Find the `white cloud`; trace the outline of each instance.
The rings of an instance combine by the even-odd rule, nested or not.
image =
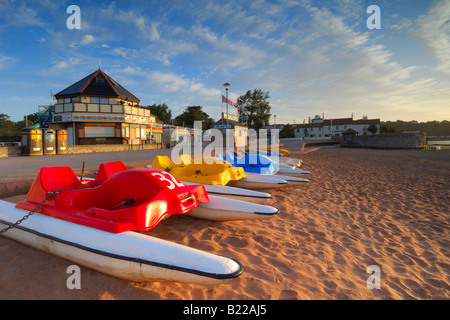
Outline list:
[[[128,75],[135,76],[146,76],[146,72],[144,71],[139,67],[136,67],[128,66],[125,68],[117,71],[114,73],[120,74],[124,73]]]
[[[155,86],[159,86],[166,92],[178,92],[186,90],[190,85],[189,81],[183,79],[183,75],[177,75],[173,73],[165,73],[158,71],[153,71],[147,77],[150,83],[151,83]]]
[[[198,104],[203,99],[211,97],[216,97],[217,99],[220,97],[221,91],[216,88],[207,88],[203,83],[199,82],[194,79],[187,79],[184,75],[180,75],[173,73],[167,73],[159,71],[153,71],[149,72],[147,77],[148,85],[154,91],[162,90],[167,93],[175,92],[181,95],[190,95],[192,99],[197,101]]]
[[[6,8],[2,8],[2,11],[7,13],[5,15],[6,20],[10,25],[15,26],[34,26],[45,27],[46,23],[44,19],[42,19],[40,15],[36,9],[26,5],[22,3],[17,7],[13,7],[15,3],[10,3],[11,6],[6,6]]]
[[[124,9],[118,8],[113,1],[108,7],[104,7],[99,10],[98,15],[105,21],[113,21],[124,27],[121,32],[127,31],[135,37],[139,38],[140,42],[146,43],[150,40],[151,41],[156,41],[160,39],[160,35],[158,31],[159,21],[151,21],[144,15],[140,11],[131,9]]]
[[[193,36],[207,41],[213,43],[217,42],[218,38],[217,34],[213,33],[210,29],[210,28],[202,26],[203,25],[197,25],[192,28],[192,34]]]
[[[70,66],[68,62],[64,61],[60,61],[60,62],[54,64],[53,68],[52,68],[53,70],[60,69],[66,69]]]
[[[0,70],[7,69],[13,66],[18,60],[17,58],[9,56],[4,56],[0,55]]]
[[[431,8],[428,13],[419,17],[418,22],[419,29],[415,33],[420,40],[432,53],[436,58],[438,62],[437,70],[450,75],[450,25],[449,21],[450,13],[450,2],[446,0],[442,0],[436,2]]]
[[[292,114],[298,114],[307,117],[324,112],[335,117],[346,117],[361,109],[377,118],[382,113],[387,114],[395,110],[419,110],[424,108],[410,97],[417,97],[422,92],[427,95],[430,87],[436,82],[431,78],[416,79],[413,74],[419,70],[418,66],[403,66],[395,61],[393,54],[385,46],[374,43],[367,33],[356,32],[344,22],[343,18],[332,13],[328,9],[310,6],[308,10],[311,19],[308,24],[301,29],[291,29],[276,39],[267,39],[266,42],[272,49],[264,68],[242,76],[238,81],[244,83],[252,83],[254,87],[269,90],[273,99],[272,106],[279,117],[280,121],[292,122]],[[405,103],[405,107],[401,109],[399,101]]]
[[[86,45],[90,43],[95,42],[95,40],[94,36],[90,35],[91,34],[87,34],[83,36],[81,41],[80,44],[82,45]]]

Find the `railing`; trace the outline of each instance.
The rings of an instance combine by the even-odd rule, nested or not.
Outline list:
[[[39,123],[41,127],[44,127],[51,118],[54,111],[55,106],[54,105],[50,105],[48,106],[38,106]]]
[[[58,104],[54,107],[56,107],[55,113],[71,113],[75,112],[98,113],[103,113],[124,114],[134,116],[141,116],[150,117],[151,113],[149,109],[139,107],[117,104],[97,104],[77,102],[73,102],[71,103]]]

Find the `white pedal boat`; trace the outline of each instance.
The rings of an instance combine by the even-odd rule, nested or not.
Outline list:
[[[303,185],[309,182],[309,180],[307,179],[292,176],[276,174],[264,174],[253,172],[246,172],[246,177],[262,177],[270,179],[283,179],[283,181],[286,181],[288,186],[295,185]]]
[[[278,169],[277,175],[290,175],[288,176],[294,175],[292,176],[299,175],[308,174],[312,173],[310,171],[302,170],[301,170],[297,168],[288,168],[279,166],[279,171]]]
[[[258,190],[263,189],[269,189],[287,187],[288,181],[284,177],[280,176],[277,177],[273,176],[257,174],[258,175],[248,174],[246,171],[245,176],[246,177],[239,180],[234,180],[229,182],[228,185],[229,186],[246,189]]]
[[[217,196],[232,199],[250,202],[261,204],[265,203],[273,198],[271,194],[254,190],[234,187],[218,185],[203,184],[209,196],[210,195]],[[187,185],[194,185],[198,183],[185,181],[181,181]]]
[[[120,233],[112,233],[36,213],[20,224],[1,234],[6,237],[81,265],[115,277],[133,281],[170,281],[209,284],[219,283],[239,276],[243,270],[242,264],[233,259],[216,255],[132,231]],[[29,212],[15,208],[15,204],[0,200],[0,230],[14,223]]]
[[[259,204],[215,196],[209,195],[209,202],[199,204],[199,206],[186,213],[186,215],[197,218],[215,221],[248,220],[263,219],[268,219],[277,214],[279,210],[273,207]]]

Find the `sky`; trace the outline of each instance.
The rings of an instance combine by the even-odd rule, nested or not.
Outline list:
[[[175,118],[188,106],[199,105],[216,121],[225,107],[220,97],[225,94],[224,83],[230,83],[228,97],[234,102],[249,90],[259,89],[270,94],[271,123],[301,123],[316,115],[332,118],[378,118],[382,121],[417,121],[450,120],[450,0],[332,0],[224,1],[206,0],[126,1],[0,0],[0,112],[9,115],[13,121],[22,120],[25,114],[37,112],[39,106],[52,102],[50,91],[55,94],[98,69],[100,60],[101,69],[141,100],[142,105],[167,103]],[[71,4],[79,7],[79,20],[75,20],[74,11],[66,11]],[[373,11],[366,12],[371,4],[379,7],[379,16]],[[68,28],[68,24],[77,22],[80,28]],[[368,28],[372,25],[379,21],[379,29]]]

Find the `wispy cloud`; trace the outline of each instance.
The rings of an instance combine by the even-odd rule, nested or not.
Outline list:
[[[87,34],[83,36],[80,44],[83,45],[85,45],[95,42],[95,40],[94,36],[90,35],[91,34]]]
[[[432,53],[438,61],[437,70],[450,75],[450,25],[449,21],[450,13],[450,1],[442,0],[436,2],[430,9],[428,13],[420,16],[418,20],[418,28],[416,35],[422,42]]]
[[[0,54],[0,70],[7,69],[13,66],[18,60],[17,58],[11,56],[7,56],[3,55]]]
[[[184,75],[181,75],[173,73],[166,73],[158,71],[151,71],[147,77],[148,83],[151,87],[155,87],[160,89],[166,92],[175,92],[184,93],[197,94],[201,96],[211,96],[220,97],[221,90],[214,88],[205,88],[204,84],[193,79],[186,79]]]

